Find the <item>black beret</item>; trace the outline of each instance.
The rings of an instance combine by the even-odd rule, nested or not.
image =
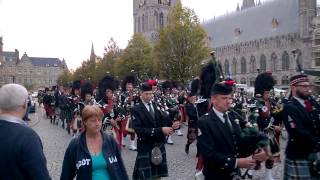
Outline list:
[[[224,83],[218,83],[214,84],[211,90],[211,95],[228,95],[232,93],[233,91],[232,86],[230,86]]]
[[[143,83],[142,85],[141,83],[140,90],[143,91],[152,91],[152,86],[151,85],[147,83]]]

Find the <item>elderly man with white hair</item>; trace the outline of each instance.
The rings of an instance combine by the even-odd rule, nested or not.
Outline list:
[[[28,93],[25,87],[17,84],[6,84],[0,88],[0,164],[0,179],[9,180],[22,180],[26,179],[41,180],[46,180],[51,179],[46,166],[46,159],[43,152],[42,142],[36,132],[26,125],[22,119],[26,112],[27,108],[27,103]]]

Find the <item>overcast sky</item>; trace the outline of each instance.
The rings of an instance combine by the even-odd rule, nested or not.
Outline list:
[[[74,69],[81,65],[82,61],[88,59],[90,55],[91,45],[93,41],[96,55],[103,56],[104,48],[112,36],[120,48],[125,48],[129,40],[133,34],[133,13],[132,0],[0,0],[0,36],[3,35],[4,51],[13,51],[18,48],[21,57],[25,51],[30,57],[48,57],[65,58],[66,62],[70,69]],[[235,11],[238,2],[241,6],[242,0],[181,0],[184,6],[194,9],[196,13],[201,21],[210,19],[228,13]],[[263,2],[269,0],[260,0]]]

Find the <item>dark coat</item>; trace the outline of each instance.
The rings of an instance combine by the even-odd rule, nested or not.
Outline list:
[[[307,158],[309,154],[315,151],[319,151],[320,139],[320,126],[319,113],[317,110],[310,113],[306,111],[306,109],[294,98],[290,99],[284,106],[283,115],[283,121],[287,130],[289,135],[289,139],[288,144],[286,150],[286,157],[293,160]]]
[[[134,106],[131,113],[132,117],[132,121],[133,127],[138,136],[137,143],[137,150],[138,152],[135,164],[133,175],[133,180],[152,180],[157,177],[164,177],[168,176],[168,170],[166,158],[166,154],[164,145],[166,140],[166,136],[162,133],[162,127],[170,127],[171,125],[169,118],[167,116],[163,116],[153,103],[153,107],[155,114],[155,118],[153,118],[147,109],[141,101],[138,105]],[[151,151],[155,146],[161,144],[161,149],[163,160],[161,164],[157,166],[152,165],[150,159],[150,155]]]
[[[91,156],[87,147],[85,135],[85,132],[78,137],[73,139],[70,143],[65,153],[61,175],[60,180],[73,180],[76,175],[76,180],[88,180],[92,179],[92,161]],[[105,161],[107,161],[107,170],[109,174],[111,180],[127,180],[129,179],[126,172],[121,155],[120,151],[115,140],[110,136],[106,134],[102,133],[103,137],[102,151]]]
[[[232,179],[233,175],[238,174],[239,169],[236,166],[236,159],[240,157],[245,157],[250,155],[245,152],[245,145],[242,144],[240,138],[240,128],[234,119],[235,115],[232,114],[235,112],[229,111],[228,116],[233,128],[233,133],[230,132],[212,109],[210,112],[201,117],[198,122],[199,134],[197,147],[204,160],[204,167],[203,171],[206,180],[219,179],[228,180]]]
[[[0,179],[3,180],[51,180],[49,173],[47,169],[46,158],[43,152],[42,142],[40,138],[35,131],[25,125],[18,123],[9,122],[4,118],[0,118],[0,143],[1,141],[0,150],[1,157],[0,168]]]
[[[192,104],[191,103],[187,103],[185,107],[186,108],[186,112],[189,120],[188,125],[189,128],[197,128],[198,114],[196,107]]]

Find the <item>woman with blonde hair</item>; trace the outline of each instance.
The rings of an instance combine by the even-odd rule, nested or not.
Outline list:
[[[86,105],[82,111],[82,123],[85,131],[76,138],[72,139],[65,153],[62,170],[61,176],[60,180],[72,180],[76,176],[76,180],[96,180],[100,179],[109,180],[128,180],[128,178],[122,159],[121,155],[116,142],[111,136],[106,134],[101,131],[103,113],[98,106]]]

